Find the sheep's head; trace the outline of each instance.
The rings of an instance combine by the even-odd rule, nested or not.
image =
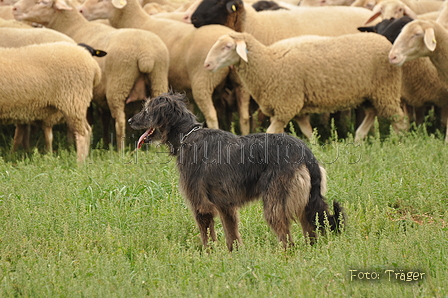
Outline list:
[[[437,42],[435,36],[434,28],[437,24],[434,22],[418,20],[415,20],[404,26],[394,43],[389,55],[389,59],[390,63],[395,65],[400,66],[405,62],[421,57],[428,56],[435,50]]]
[[[78,11],[89,21],[99,19],[109,19],[110,15],[113,8],[113,1],[109,0],[86,0],[82,5],[78,7]],[[121,0],[125,3],[127,1]],[[117,0],[118,4],[121,2]]]
[[[23,21],[33,22],[44,25],[47,25],[56,11],[69,10],[73,9],[69,3],[64,0],[40,0],[36,2],[35,0],[21,0],[14,4],[12,11],[14,16],[16,20]]]
[[[373,21],[380,16],[381,16],[383,20],[394,19],[398,19],[404,17],[402,16],[407,16],[417,20],[417,15],[415,12],[402,2],[398,0],[387,0],[379,3],[374,7],[372,11],[372,15],[365,23],[365,24],[369,23]]]
[[[213,24],[228,25],[229,19],[231,15],[235,14],[239,11],[244,9],[244,3],[240,0],[203,0],[198,6],[195,11],[191,16],[191,23],[197,28],[206,25]]]
[[[222,68],[227,67],[233,65],[237,65],[240,63],[241,59],[248,63],[246,43],[243,36],[240,34],[233,34],[231,35],[224,35],[220,37],[217,41],[211,48],[208,54],[204,63],[204,66],[206,69],[214,72]]]

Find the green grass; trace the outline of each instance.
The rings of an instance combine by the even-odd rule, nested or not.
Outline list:
[[[188,209],[178,191],[178,178],[174,161],[159,149],[121,154],[105,150],[94,149],[86,165],[78,167],[74,151],[60,150],[56,156],[35,153],[13,155],[3,152],[0,163],[0,297],[327,297],[448,297],[448,148],[439,137],[429,136],[423,132],[415,132],[403,139],[393,135],[383,141],[377,136],[356,147],[350,140],[338,140],[335,136],[324,145],[311,145],[315,154],[324,164],[328,172],[328,201],[338,200],[345,208],[348,220],[343,234],[321,237],[313,247],[306,245],[299,226],[294,224],[292,233],[297,245],[285,252],[263,219],[261,201],[242,208],[240,228],[244,245],[232,253],[227,252],[222,227],[218,221],[217,228],[218,240],[210,254],[201,248],[198,230]],[[408,271],[425,273],[423,280],[409,282],[395,280],[395,274]],[[350,270],[380,273],[380,280],[358,280],[352,277]],[[394,270],[390,282],[385,270]]]

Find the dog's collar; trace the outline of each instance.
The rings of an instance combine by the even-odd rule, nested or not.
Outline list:
[[[202,128],[202,125],[197,125],[195,126],[186,134],[182,137],[180,143],[183,144],[188,136],[192,133]]]

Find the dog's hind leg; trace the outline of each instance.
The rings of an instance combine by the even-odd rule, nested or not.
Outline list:
[[[286,190],[278,191],[275,186],[263,197],[264,209],[264,215],[265,219],[277,236],[279,241],[282,242],[285,249],[289,245],[293,246],[294,244],[291,236],[290,229],[290,220],[287,215],[285,203],[286,199]]]
[[[213,242],[217,240],[216,235],[214,228],[214,216],[215,216],[214,212],[208,213],[202,213],[196,212],[195,217],[200,233],[203,246],[206,247],[208,246],[208,242],[209,238],[211,238]]]
[[[238,230],[238,207],[231,207],[229,208],[223,208],[219,209],[219,212],[223,226],[226,238],[226,243],[229,250],[230,251],[234,250],[233,249],[234,242],[237,241],[237,245],[241,245],[241,239],[240,234]]]

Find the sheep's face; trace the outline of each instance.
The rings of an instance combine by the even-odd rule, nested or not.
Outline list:
[[[394,43],[389,55],[389,59],[390,63],[399,66],[401,66],[404,62],[416,59],[420,57],[429,56],[436,49],[436,41],[433,27],[430,23],[423,21],[413,21],[404,26]]]
[[[212,46],[205,60],[204,66],[206,69],[214,72],[222,68],[230,66],[239,64],[242,57],[238,54],[237,49],[237,41],[227,35],[223,35],[225,36],[220,37],[216,43]],[[244,50],[245,52],[245,45]]]
[[[99,19],[108,19],[113,6],[110,0],[86,0],[82,5],[78,7],[78,11],[89,21]]]
[[[191,16],[191,23],[197,28],[205,25],[214,24],[226,25],[229,17],[229,15],[236,13],[239,8],[243,6],[242,0],[205,0],[199,4],[194,12]]]
[[[44,25],[47,25],[51,19],[55,11],[54,7],[56,2],[49,0],[37,0],[39,1],[31,0],[21,0],[14,4],[12,11],[15,19],[19,21],[24,21],[33,22]]]

